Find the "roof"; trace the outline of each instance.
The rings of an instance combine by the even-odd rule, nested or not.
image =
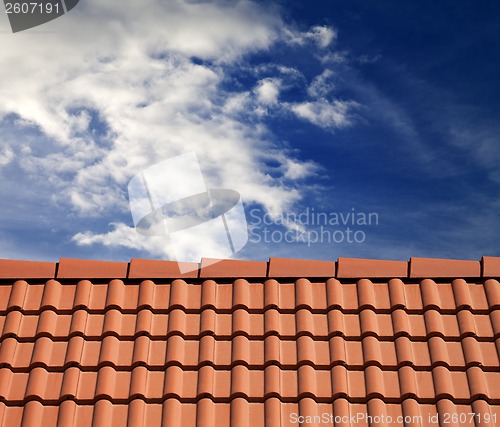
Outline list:
[[[0,260],[0,426],[239,426],[337,425],[401,425],[412,426],[439,425],[462,425],[491,426],[500,425],[500,258],[483,257],[481,261],[465,261],[413,258],[408,262],[340,258],[335,262],[271,258],[269,262],[204,260],[191,273],[181,274],[176,262],[132,259],[130,263],[61,259],[59,263]]]

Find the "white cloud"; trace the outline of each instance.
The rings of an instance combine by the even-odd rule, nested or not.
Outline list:
[[[325,48],[329,46],[336,37],[337,33],[331,28],[324,26],[315,26],[310,33],[312,38],[316,40],[317,43],[320,47]]]
[[[277,103],[280,89],[280,80],[273,78],[267,78],[260,81],[255,89],[258,101],[264,104],[268,105],[272,105]]]
[[[329,46],[336,37],[335,31],[327,27],[314,27],[310,32],[300,33],[288,29],[279,16],[251,1],[225,2],[158,1],[148,0],[139,3],[129,0],[119,1],[88,0],[63,17],[44,25],[45,32],[28,31],[14,35],[4,33],[2,37],[9,37],[0,56],[0,79],[8,83],[0,88],[0,120],[14,114],[19,118],[16,123],[17,141],[0,151],[0,165],[16,163],[22,175],[29,178],[59,212],[60,219],[69,212],[80,218],[100,218],[106,220],[128,215],[126,185],[130,178],[149,165],[190,150],[196,150],[209,187],[231,188],[240,192],[244,201],[258,203],[275,216],[301,199],[301,191],[283,182],[308,176],[314,168],[311,164],[276,154],[264,125],[244,120],[239,116],[255,112],[258,103],[267,106],[277,104],[280,91],[280,79],[262,78],[253,92],[221,89],[229,70],[249,52],[269,49],[276,40],[300,43],[312,43],[321,48]],[[127,224],[117,222],[113,231],[102,234],[75,230],[74,242],[83,245],[98,244],[142,249],[158,256],[170,255],[156,239],[139,237]],[[297,115],[323,127],[329,127],[329,121],[338,127],[347,124],[348,103],[313,101],[292,106]],[[281,164],[282,177],[276,180],[266,173],[263,164],[272,157]],[[22,146],[17,159],[13,154],[16,144]],[[38,132],[38,140],[26,136]]]
[[[332,102],[323,99],[321,100],[304,102],[295,104],[290,107],[293,112],[299,117],[325,129],[332,129],[345,127],[351,125],[352,121],[350,115],[350,111],[358,105],[354,101],[342,101],[336,100]]]
[[[0,152],[0,166],[5,166],[12,162],[13,158],[14,160],[14,155],[13,150],[9,147],[3,147],[1,151]]]
[[[318,97],[322,98],[327,96],[335,87],[332,81],[334,75],[333,71],[329,69],[325,69],[322,73],[314,78],[308,88],[308,94],[312,97]]]
[[[90,246],[98,244],[108,247],[115,247],[119,246],[131,249],[143,250],[154,256],[162,258],[174,258],[174,253],[171,247],[165,243],[165,237],[157,236],[143,236],[136,232],[135,228],[126,225],[121,223],[114,223],[110,225],[114,228],[106,233],[95,233],[88,231],[76,233],[71,240],[82,246]]]
[[[349,62],[349,53],[346,51],[336,51],[332,52],[330,51],[321,57],[321,61],[326,64],[326,63],[341,64],[345,64]]]
[[[285,170],[284,176],[289,179],[293,180],[297,180],[306,178],[314,174],[318,170],[318,165],[313,162],[301,162],[290,159],[286,159]]]
[[[337,32],[333,28],[326,26],[314,26],[310,31],[304,32],[299,32],[288,30],[286,32],[289,42],[293,44],[304,45],[311,42],[315,44],[319,47],[324,49],[330,46],[337,36]]]

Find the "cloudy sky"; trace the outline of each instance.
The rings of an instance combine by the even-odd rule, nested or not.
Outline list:
[[[477,259],[484,255],[500,256],[500,13],[498,2],[378,2],[327,0],[305,1],[85,0],[64,16],[39,27],[13,34],[6,14],[0,14],[0,218],[0,258],[50,260],[66,257],[125,260],[135,257],[166,259],[180,258],[168,236],[143,236],[136,231],[129,203],[128,184],[134,176],[163,161],[194,151],[207,188],[236,190],[242,198],[250,240],[234,257],[265,260],[272,256],[335,260],[339,256],[407,260],[410,256]],[[219,242],[198,233],[183,245],[195,247],[208,257],[217,255]],[[191,176],[162,175],[166,187],[176,188]]]

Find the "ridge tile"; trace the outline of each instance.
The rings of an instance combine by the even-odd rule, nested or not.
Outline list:
[[[47,279],[55,277],[56,266],[56,262],[48,262],[30,261],[16,260],[0,259],[0,279],[40,279],[44,278]]]
[[[499,277],[500,275],[500,257],[497,257],[483,256],[481,261],[482,267],[482,276],[485,277]]]
[[[337,278],[404,278],[408,276],[408,262],[404,261],[382,260],[361,259],[353,258],[348,258],[338,257],[338,263]]]
[[[300,278],[313,277],[335,277],[336,266],[334,261],[322,261],[298,259],[276,258],[271,257],[269,261],[269,271],[268,276],[269,278],[292,277]]]
[[[61,258],[59,264],[57,275],[58,279],[123,279],[127,278],[128,262],[119,262],[105,261],[65,258]]]
[[[155,260],[132,258],[130,262],[130,266],[128,278],[135,279],[160,279],[171,278],[194,278],[198,277],[198,273],[199,267],[198,263],[190,262],[180,262],[164,260]],[[185,273],[180,272],[185,270]]]
[[[481,277],[481,266],[479,261],[465,260],[436,259],[432,258],[421,258],[411,257],[409,267],[409,278],[440,278],[447,277],[460,278]]]
[[[250,261],[226,259],[222,259],[202,258],[200,270],[200,278],[265,278],[267,275],[267,262]]]

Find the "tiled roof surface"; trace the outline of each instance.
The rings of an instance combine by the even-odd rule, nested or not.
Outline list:
[[[500,258],[484,257],[480,262],[412,258],[410,262],[365,260],[340,258],[337,262],[275,259],[268,262],[202,260],[201,267],[181,275],[175,262],[133,259],[130,263],[62,259],[58,264],[0,260],[0,426],[6,426],[287,426],[291,425],[318,426],[495,426],[500,424]]]

